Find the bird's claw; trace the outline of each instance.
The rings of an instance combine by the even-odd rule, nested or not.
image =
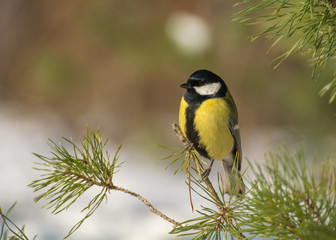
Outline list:
[[[194,149],[194,147],[193,143],[189,142],[185,145],[185,150],[186,150],[190,151]]]

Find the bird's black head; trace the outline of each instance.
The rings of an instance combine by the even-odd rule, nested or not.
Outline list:
[[[184,95],[186,99],[191,100],[195,100],[199,99],[199,100],[216,97],[224,97],[227,90],[227,87],[223,80],[217,75],[210,71],[206,70],[199,70],[191,74],[186,83],[180,85],[181,87],[186,89],[185,95]]]

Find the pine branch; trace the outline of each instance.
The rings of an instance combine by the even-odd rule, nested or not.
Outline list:
[[[104,199],[107,199],[108,194],[111,190],[120,191],[135,197],[144,203],[151,211],[165,220],[171,223],[176,227],[179,223],[158,210],[146,199],[140,195],[127,189],[114,185],[113,178],[120,168],[122,163],[118,164],[119,153],[121,145],[114,154],[112,162],[108,152],[104,150],[108,140],[103,141],[98,130],[89,132],[88,128],[79,147],[71,140],[64,138],[70,145],[73,150],[73,154],[60,144],[58,145],[49,139],[50,143],[52,157],[48,157],[37,154],[34,154],[43,162],[36,165],[43,167],[35,169],[46,173],[41,175],[41,179],[33,181],[29,186],[36,191],[44,191],[33,200],[36,202],[42,199],[48,200],[46,207],[53,209],[52,213],[56,214],[68,209],[73,204],[89,189],[93,186],[101,187],[100,193],[93,197],[87,205],[82,211],[87,211],[85,217],[72,227],[68,234],[65,238],[69,237],[72,233],[78,229],[87,218],[91,216],[100,205]]]
[[[226,203],[224,197],[224,190],[220,186],[224,184],[222,182],[218,184],[219,188],[220,196],[217,193],[209,177],[202,178],[202,173],[205,171],[192,144],[184,136],[178,124],[176,122],[171,126],[181,142],[185,147],[186,161],[189,165],[191,160],[196,166],[195,172],[202,180],[196,180],[194,176],[190,172],[191,167],[186,167],[189,171],[189,176],[193,179],[190,181],[200,188],[208,197],[203,195],[192,187],[191,184],[188,184],[191,189],[206,200],[215,204],[217,208],[217,211],[207,208],[203,208],[203,211],[197,211],[204,216],[186,221],[172,231],[172,233],[178,233],[181,235],[196,235],[195,239],[221,239],[225,234],[229,233],[239,239],[247,239],[245,235],[241,231],[239,225],[240,220],[239,215],[235,210],[240,204],[241,199],[238,198],[235,202],[230,195],[229,203]],[[196,230],[196,232],[188,232],[191,230]],[[220,181],[221,177],[218,177],[218,181]],[[205,182],[205,186],[201,185]]]
[[[9,213],[12,211],[16,204],[16,201],[7,211],[5,214],[0,207],[0,218],[1,218],[3,222],[1,228],[0,235],[0,239],[3,240],[7,239],[8,238],[7,233],[8,235],[8,230],[14,235],[9,238],[11,240],[29,240],[29,238],[25,235],[24,230],[24,226],[20,228],[8,217]],[[32,239],[34,240],[36,237],[36,236]]]
[[[186,148],[171,156],[182,159],[181,168],[186,170],[189,177],[188,185],[191,190],[203,198],[208,203],[213,203],[215,207],[203,207],[196,211],[200,216],[180,223],[160,212],[147,199],[132,191],[115,185],[113,180],[121,165],[118,161],[119,146],[111,161],[108,152],[104,150],[107,140],[103,141],[99,131],[89,133],[87,129],[80,146],[75,145],[72,140],[64,139],[72,146],[73,152],[71,153],[60,144],[56,144],[50,140],[51,157],[34,154],[43,161],[37,165],[43,167],[35,169],[44,172],[38,180],[33,181],[30,185],[35,191],[43,191],[35,198],[35,202],[43,199],[47,200],[46,207],[51,208],[54,215],[67,209],[93,185],[101,189],[100,193],[93,197],[82,211],[86,211],[85,217],[72,227],[66,238],[79,228],[86,219],[92,215],[111,191],[119,191],[135,197],[146,205],[152,212],[175,226],[171,233],[182,235],[193,235],[193,239],[224,239],[229,235],[239,239],[248,239],[244,234],[248,233],[252,236],[259,236],[283,239],[315,239],[310,236],[324,236],[324,239],[333,239],[336,235],[336,180],[336,167],[330,162],[314,160],[318,170],[314,167],[306,167],[306,158],[301,150],[292,155],[284,148],[277,154],[269,154],[265,166],[251,165],[255,179],[249,181],[252,189],[246,194],[238,198],[230,197],[227,201],[221,176],[217,177],[217,191],[210,179],[197,180],[195,176],[202,177],[203,167],[193,147],[182,134],[177,124],[173,124],[173,129]]]
[[[251,164],[252,171],[255,179],[249,181],[253,187],[250,192],[246,197],[241,211],[246,215],[242,224],[244,231],[256,237],[261,236],[266,238],[289,239],[335,239],[336,235],[336,184],[335,182],[336,170],[335,164],[329,160],[325,161],[315,158],[310,165],[306,166],[308,161],[304,153],[303,149],[298,149],[296,153],[290,154],[287,148],[283,146],[278,154],[267,154],[265,165]]]
[[[171,232],[183,235],[194,235],[194,239],[223,239],[227,233],[239,239],[245,239],[245,233],[253,237],[284,239],[335,239],[336,235],[336,167],[332,162],[315,159],[312,165],[307,167],[308,160],[302,149],[291,155],[286,148],[281,148],[280,153],[267,155],[265,165],[251,164],[254,179],[248,181],[251,189],[243,198],[229,203],[225,202],[223,191],[219,180],[219,194],[213,195],[211,187],[197,180],[192,176],[192,183],[197,186],[200,190],[189,185],[195,193],[217,206],[217,210],[203,207],[197,211],[201,216],[184,222]],[[192,151],[192,147],[184,137],[176,123],[172,126],[186,148],[185,152]],[[199,174],[200,170],[196,167],[195,172]],[[201,164],[196,161],[195,165]]]
[[[271,47],[272,48],[282,40],[286,40],[290,38],[294,40],[292,47],[287,51],[272,61],[277,67],[290,56],[300,53],[304,55],[310,55],[313,66],[312,74],[312,78],[317,80],[320,74],[330,61],[334,59],[336,54],[336,12],[334,0],[306,0],[302,1],[294,0],[243,0],[238,5],[249,3],[249,6],[235,14],[233,20],[246,25],[261,25],[264,30],[251,36],[251,39],[254,40],[263,36],[270,40],[275,40]],[[320,96],[330,92],[329,102],[332,102],[336,97],[336,69],[334,75],[320,92]]]

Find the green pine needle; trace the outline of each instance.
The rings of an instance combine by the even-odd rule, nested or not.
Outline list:
[[[0,207],[0,218],[1,218],[3,222],[1,226],[0,235],[0,240],[12,239],[29,240],[29,238],[25,235],[24,230],[25,226],[24,226],[20,228],[8,217],[9,213],[13,210],[16,204],[16,201],[7,211],[5,214]],[[8,231],[15,235],[10,237],[8,235]],[[35,240],[37,236],[36,236],[32,239]]]
[[[51,209],[53,214],[57,214],[66,210],[73,204],[88,190],[93,186],[98,186],[102,187],[101,192],[94,197],[82,210],[87,212],[84,218],[77,223],[70,231],[66,238],[81,226],[85,219],[92,215],[102,202],[107,196],[108,190],[113,187],[112,181],[115,173],[118,171],[122,163],[118,163],[118,156],[121,146],[115,152],[112,160],[110,160],[110,156],[108,152],[104,150],[108,140],[103,140],[103,136],[99,132],[99,130],[89,132],[87,128],[84,137],[80,142],[80,145],[77,145],[70,139],[63,138],[70,147],[66,148],[61,144],[57,144],[50,139],[48,143],[51,149],[51,156],[49,157],[34,153],[42,162],[35,163],[38,167],[34,168],[42,173],[41,178],[32,182],[29,186],[34,189],[34,192],[43,191],[33,200],[36,202],[42,199],[47,201],[44,207]],[[68,148],[73,151],[71,153]]]
[[[171,162],[169,164],[166,168],[166,169],[170,167],[181,160],[182,160],[179,166],[179,167],[176,168],[174,172],[174,176],[178,171],[185,171],[187,174],[189,171],[190,166],[191,168],[191,160],[190,162],[191,156],[189,155],[193,154],[195,158],[198,155],[196,151],[197,150],[189,150],[185,148],[170,148],[159,145],[161,147],[172,150],[179,150],[170,155],[161,159],[162,160],[171,160]]]
[[[286,147],[282,147],[279,153],[269,153],[266,157],[266,163],[262,166],[258,164],[250,164],[253,174],[255,178],[249,182],[253,187],[246,196],[242,211],[245,215],[242,225],[245,232],[257,237],[284,239],[311,239],[312,231],[315,235],[319,233],[329,234],[327,239],[335,239],[336,233],[336,185],[335,181],[336,171],[335,163],[331,162],[330,159],[323,161],[315,157],[309,165],[308,161],[303,149],[298,149],[296,153],[290,154]]]
[[[263,36],[270,40],[274,40],[271,49],[282,40],[285,40],[290,38],[294,40],[292,46],[284,53],[272,61],[277,68],[282,62],[290,57],[299,53],[311,56],[311,61],[313,66],[312,75],[312,79],[317,79],[322,71],[327,65],[327,63],[334,59],[336,54],[336,9],[330,4],[328,0],[305,0],[301,1],[297,0],[244,0],[234,6],[250,5],[239,11],[233,16],[233,20],[245,25],[261,25],[263,30],[251,36],[251,39],[254,40]],[[321,96],[330,91],[329,102],[333,102],[336,97],[336,90],[335,77],[320,91]]]

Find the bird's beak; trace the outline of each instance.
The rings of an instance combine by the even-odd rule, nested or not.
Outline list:
[[[190,90],[192,87],[189,82],[187,82],[180,85],[181,88],[186,88],[184,89]]]

